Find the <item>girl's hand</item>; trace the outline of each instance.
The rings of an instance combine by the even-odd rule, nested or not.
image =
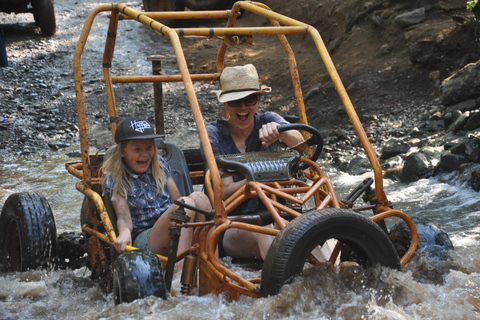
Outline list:
[[[131,234],[129,230],[124,230],[122,233],[121,231],[119,235],[117,238],[114,242],[114,246],[117,251],[117,252],[122,253],[126,252],[126,246],[129,245],[131,246],[132,244]]]
[[[262,142],[262,146],[267,146],[275,142],[280,139],[280,134],[277,129],[280,124],[279,124],[275,122],[269,122],[271,123],[264,124],[260,130],[259,131],[259,137]]]

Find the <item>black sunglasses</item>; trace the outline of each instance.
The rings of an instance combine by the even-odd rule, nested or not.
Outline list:
[[[260,96],[259,94],[253,94],[241,99],[235,100],[226,102],[228,106],[233,107],[240,107],[242,103],[242,102],[247,106],[251,106],[255,105],[258,101]]]

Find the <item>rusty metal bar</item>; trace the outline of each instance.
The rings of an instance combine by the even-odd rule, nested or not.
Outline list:
[[[136,76],[111,76],[112,83],[134,83],[155,82],[182,82],[183,80],[181,75],[151,75],[143,76],[140,75]],[[214,73],[210,74],[192,74],[191,77],[192,81],[215,81],[219,80],[220,74],[218,73]],[[104,82],[106,79],[100,79]]]
[[[77,163],[66,163],[66,168],[69,173],[76,177],[80,179],[83,179],[84,177],[82,170],[82,163],[75,162]]]
[[[108,11],[113,9],[113,4],[105,4],[96,7],[90,12],[86,19],[75,50],[73,63],[77,110],[79,129],[79,135],[82,154],[82,165],[84,178],[87,186],[90,186],[91,175],[91,171],[89,155],[88,136],[87,128],[86,124],[85,103],[83,91],[82,73],[81,66],[81,56],[85,47],[86,42],[92,26],[93,21],[97,14],[103,11]]]
[[[247,183],[257,192],[258,196],[261,200],[269,212],[270,212],[274,219],[280,229],[282,229],[286,226],[287,222],[282,218],[272,203],[271,199],[268,198],[265,193],[261,188],[261,184],[254,182],[250,181],[252,182]]]
[[[116,106],[115,96],[112,82],[111,81],[111,68],[112,64],[118,26],[118,19],[119,13],[113,10],[112,11],[111,17],[108,29],[103,58],[103,74],[104,74],[107,99],[108,110],[111,129],[112,140],[115,141],[114,139],[115,131],[118,125],[118,114]]]
[[[215,257],[215,253],[216,245],[218,241],[221,234],[228,229],[233,228],[275,236],[281,231],[279,230],[256,226],[238,222],[226,222],[221,225],[217,226],[210,236],[210,239],[207,245],[207,255],[206,259],[211,263],[213,268],[219,271],[222,279],[226,277],[230,277],[230,278],[254,293],[259,293],[259,289],[256,285],[232,272],[232,271],[220,264]]]
[[[410,246],[408,250],[405,254],[400,260],[401,266],[403,268],[407,262],[408,262],[415,252],[418,245],[418,235],[417,230],[415,224],[411,218],[403,212],[396,210],[387,210],[389,211],[381,212],[369,218],[376,222],[386,219],[386,218],[395,216],[401,218],[407,225],[410,231],[411,235],[411,242]]]
[[[233,15],[232,10],[213,10],[209,11],[205,10],[203,11],[185,11],[177,12],[173,11],[151,12],[141,12],[146,16],[154,20],[187,19],[228,19]],[[123,20],[132,20],[136,19],[126,15],[122,15],[120,19]]]
[[[78,190],[87,196],[89,200],[93,202],[100,215],[103,225],[108,236],[112,242],[116,239],[116,236],[113,225],[108,214],[102,198],[99,194],[91,189],[86,187],[84,182],[85,181],[81,180],[76,183],[76,189]]]
[[[297,34],[307,34],[308,26],[276,26],[274,27],[241,27],[219,28],[203,28],[173,29],[180,37],[189,36],[215,37],[216,36],[242,36],[265,35],[274,35]]]
[[[323,60],[329,74],[342,101],[349,117],[355,129],[370,162],[374,173],[375,181],[375,192],[377,200],[380,204],[386,205],[388,202],[383,185],[383,175],[381,166],[370,142],[354,108],[352,103],[340,78],[322,39],[320,35],[316,29],[312,28],[308,30]]]
[[[165,134],[164,117],[163,95],[162,82],[154,82],[153,85],[154,107],[155,113],[155,118],[156,134]],[[152,55],[147,58],[147,61],[152,61],[152,75],[161,75],[162,71],[161,66],[161,61],[165,61],[165,57],[161,55]]]

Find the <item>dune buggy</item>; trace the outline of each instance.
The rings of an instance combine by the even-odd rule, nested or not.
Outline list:
[[[384,191],[382,169],[317,29],[273,11],[262,3],[239,1],[229,10],[174,12],[138,12],[123,4],[104,4],[93,9],[87,18],[74,54],[74,72],[81,153],[81,162],[66,163],[66,170],[78,179],[75,187],[85,196],[81,212],[82,236],[57,235],[51,209],[43,197],[33,192],[14,194],[7,199],[0,218],[0,255],[3,270],[26,270],[30,268],[60,266],[72,267],[86,255],[86,263],[91,270],[92,276],[108,293],[113,291],[116,304],[153,295],[165,298],[171,287],[175,263],[184,259],[180,290],[182,294],[223,294],[233,300],[242,296],[261,297],[277,294],[283,285],[309,267],[322,264],[311,252],[328,241],[334,244],[326,263],[339,264],[350,260],[365,268],[379,264],[400,270],[414,254],[418,245],[425,244],[441,232],[430,233],[436,226],[428,223],[417,224],[405,213],[392,209]],[[83,86],[81,58],[95,18],[102,12],[107,12],[110,18],[102,63],[112,138],[119,121],[113,84],[141,82],[183,82],[205,157],[192,156],[192,150],[183,150],[168,141],[159,141],[159,150],[172,167],[172,174],[183,195],[193,191],[193,184],[201,184],[209,197],[213,208],[211,212],[199,211],[206,217],[204,222],[186,222],[183,203],[171,217],[171,245],[169,256],[159,256],[130,247],[126,253],[118,255],[112,246],[116,237],[115,215],[109,199],[102,197],[100,166],[110,152],[90,154]],[[193,82],[216,82],[224,68],[227,50],[240,50],[243,45],[251,44],[256,35],[277,37],[286,55],[300,122],[284,126],[280,130],[300,130],[306,140],[292,149],[272,152],[257,152],[214,157],[212,151]],[[373,169],[373,178],[365,180],[342,201],[338,198],[332,183],[316,161],[321,156],[323,141],[319,132],[308,124],[295,56],[285,35],[306,35],[310,36],[339,94]],[[135,21],[169,39],[175,53],[179,74],[168,74],[124,76],[111,74],[118,23]],[[232,271],[214,254],[221,234],[231,227],[274,236],[274,240],[262,265],[260,277],[247,279]],[[213,37],[220,40],[214,73],[190,74],[181,43],[183,37]],[[171,28],[157,21],[171,18],[180,19],[223,18],[227,20],[226,27],[204,28]],[[248,183],[227,199],[223,201],[219,169],[246,176]],[[269,211],[247,216],[230,216],[231,211],[247,199],[258,197]],[[192,246],[183,252],[176,252],[180,228],[194,228]],[[239,10],[248,11],[262,19],[258,26],[235,27]],[[391,218],[400,221],[403,228],[387,228],[386,220]],[[353,204],[361,195],[367,204],[358,207]],[[263,26],[264,17],[270,21],[270,27]],[[446,234],[443,242],[450,245]],[[273,222],[276,228],[268,227]]]

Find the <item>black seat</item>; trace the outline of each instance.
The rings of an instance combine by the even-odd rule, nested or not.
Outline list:
[[[181,196],[186,196],[190,195],[193,191],[193,187],[189,172],[188,166],[183,152],[179,147],[172,143],[161,140],[157,140],[157,148],[159,149],[159,153],[171,167],[171,174],[180,192]]]

